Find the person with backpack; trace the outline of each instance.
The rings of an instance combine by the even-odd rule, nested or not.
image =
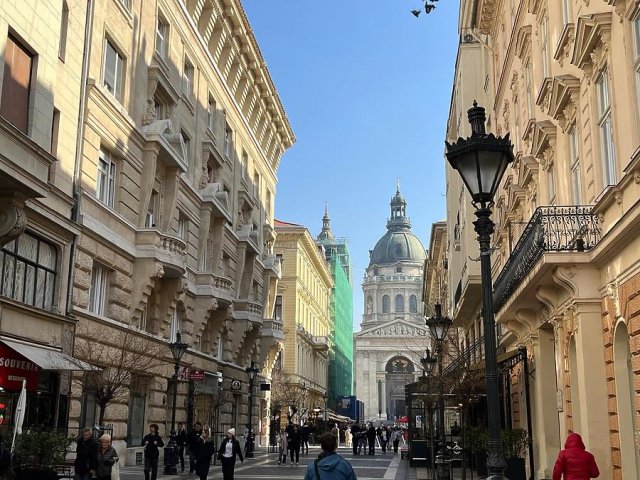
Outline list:
[[[304,480],[357,480],[357,477],[350,463],[337,453],[338,443],[337,437],[331,433],[325,433],[320,438],[320,443],[322,451],[316,460],[308,464]]]
[[[144,446],[144,470],[145,480],[156,480],[157,478],[158,471],[159,449],[164,447],[164,443],[158,432],[159,429],[157,424],[154,423],[149,426],[150,433],[145,436],[142,441],[142,446]]]

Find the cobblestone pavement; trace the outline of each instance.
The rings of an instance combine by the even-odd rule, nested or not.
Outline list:
[[[255,457],[236,464],[235,480],[260,480],[277,479],[284,480],[303,479],[306,471],[307,465],[316,458],[320,451],[319,447],[311,447],[308,455],[301,456],[299,465],[293,465],[278,466],[276,453],[267,453],[265,449],[257,451]],[[412,469],[406,467],[408,462],[399,459],[399,454],[388,453],[371,456],[359,455],[353,456],[350,449],[340,448],[338,452],[351,463],[359,480],[402,480],[415,479],[415,473],[410,475]],[[139,467],[125,467],[121,469],[121,480],[136,480],[145,478],[141,466]],[[157,480],[196,480],[196,476],[182,473],[177,476],[159,475]],[[212,465],[208,479],[213,480],[222,478],[220,467]]]

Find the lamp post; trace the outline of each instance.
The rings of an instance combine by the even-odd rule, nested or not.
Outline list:
[[[426,349],[425,356],[421,358],[420,362],[421,362],[423,370],[423,374],[427,379],[428,384],[427,391],[427,395],[424,400],[423,405],[426,409],[428,414],[428,427],[430,439],[430,454],[432,478],[433,478],[435,469],[434,454],[434,448],[433,437],[434,437],[432,425],[432,409],[430,403],[428,408],[426,405],[427,399],[430,392],[429,384],[437,361],[436,357],[432,355],[430,349]],[[424,421],[425,425],[425,432],[427,425],[427,420],[425,417]],[[426,434],[425,439],[426,441]]]
[[[253,450],[254,448],[252,426],[253,393],[254,381],[258,372],[258,368],[256,368],[254,362],[252,361],[250,366],[246,368],[246,372],[248,376],[249,380],[249,399],[248,422],[248,435],[247,442],[249,443],[246,454],[246,458],[253,458],[254,456]]]
[[[326,429],[327,415],[327,409],[328,393],[326,390],[323,396],[324,404],[324,417],[325,427]]]
[[[489,435],[487,456],[488,480],[502,480],[505,464],[501,448],[500,427],[500,405],[498,372],[496,352],[495,321],[493,307],[493,290],[491,273],[490,246],[491,235],[494,231],[494,224],[491,218],[494,197],[508,164],[514,161],[513,148],[508,134],[503,138],[486,133],[485,126],[486,117],[484,108],[479,106],[474,102],[473,107],[468,110],[468,119],[472,129],[472,135],[466,139],[459,139],[457,143],[450,144],[446,142],[447,158],[452,168],[458,171],[471,196],[477,219],[474,223],[475,230],[478,236],[481,266],[482,294],[482,313],[484,328],[485,356],[485,373],[487,393],[488,427]]]
[[[189,345],[181,341],[181,333],[177,331],[175,341],[168,345],[174,360],[173,391],[173,398],[172,415],[170,435],[170,439],[164,450],[165,456],[164,474],[177,475],[177,467],[178,459],[176,454],[175,427],[176,412],[177,390],[177,386],[180,363],[182,357],[189,347]]]
[[[445,427],[443,367],[444,345],[448,331],[453,321],[448,317],[443,317],[440,304],[434,305],[435,315],[426,319],[426,323],[436,344],[436,354],[438,366],[439,389],[438,394],[438,411],[439,439],[442,450],[442,463],[439,472],[438,478],[443,479],[449,479],[448,465],[445,461],[446,446]]]

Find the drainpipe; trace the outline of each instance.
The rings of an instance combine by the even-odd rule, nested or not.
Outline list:
[[[530,393],[529,373],[529,369],[527,351],[527,347],[520,347],[519,351],[522,358],[524,372],[525,388],[525,394],[527,417],[528,443],[530,475],[530,480],[535,480],[535,467],[533,451],[532,428]]]

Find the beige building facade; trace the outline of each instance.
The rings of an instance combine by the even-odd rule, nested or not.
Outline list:
[[[330,265],[326,260],[322,247],[317,244],[306,227],[276,220],[275,228],[277,236],[274,249],[275,253],[282,258],[282,277],[279,283],[276,300],[277,306],[276,310],[280,316],[285,339],[278,363],[285,380],[286,388],[292,391],[292,395],[279,396],[285,403],[294,402],[299,405],[280,405],[282,413],[288,407],[296,407],[299,415],[293,420],[300,420],[312,417],[314,408],[323,408],[327,391],[329,352],[331,345],[330,305],[329,303],[333,281]]]
[[[55,291],[55,305],[62,309],[69,294],[68,320],[55,315],[56,335],[40,327],[47,316],[38,315],[37,333],[66,340],[72,349],[75,323],[75,355],[101,367],[101,373],[77,374],[70,387],[69,422],[72,429],[94,424],[100,417],[99,399],[116,391],[102,415],[105,423],[113,425],[115,444],[127,464],[134,463],[148,423],[159,423],[161,435],[168,436],[174,402],[178,421],[201,421],[219,432],[233,426],[243,433],[251,407],[254,433],[262,427],[268,403],[258,389],[284,336],[273,316],[280,264],[273,251],[273,213],[279,160],[295,139],[240,1],[104,0],[57,2],[41,28],[19,24],[46,15],[39,10],[30,15],[20,9],[3,10],[3,22],[32,48],[37,48],[38,35],[47,35],[44,54],[37,57],[44,84],[34,95],[33,138],[26,151],[34,167],[27,190],[31,196],[46,196],[39,203],[57,202],[57,209],[36,213],[60,241],[57,275],[70,275],[70,291],[64,281]],[[172,394],[173,361],[168,346],[178,335],[190,347],[180,362],[177,399]],[[58,62],[58,26],[48,24],[61,19],[65,7],[69,21],[65,63]],[[51,118],[60,115],[59,162],[51,154]],[[261,369],[250,406],[247,369],[253,362]],[[121,359],[138,357],[147,369],[123,371]]]
[[[517,160],[507,171],[495,200],[493,219],[497,224],[493,242],[494,298],[499,340],[502,351],[526,346],[531,377],[531,417],[535,478],[550,478],[553,464],[568,432],[579,432],[600,466],[601,478],[634,479],[640,475],[638,419],[638,364],[636,300],[640,267],[640,245],[634,232],[640,219],[636,201],[640,196],[639,140],[640,80],[637,69],[640,52],[640,7],[637,1],[520,0],[461,2],[460,43],[447,136],[449,142],[470,134],[464,113],[474,99],[487,108],[489,131],[503,135],[510,132]],[[457,325],[481,339],[483,335],[477,313],[480,303],[478,264],[467,260],[476,256],[470,201],[456,173],[447,168],[447,216],[449,228],[450,303]],[[526,410],[518,408],[516,424],[525,425]],[[512,405],[523,399],[521,390],[512,392]],[[517,369],[510,374],[522,379],[522,372]],[[513,383],[522,389],[522,380]]]

